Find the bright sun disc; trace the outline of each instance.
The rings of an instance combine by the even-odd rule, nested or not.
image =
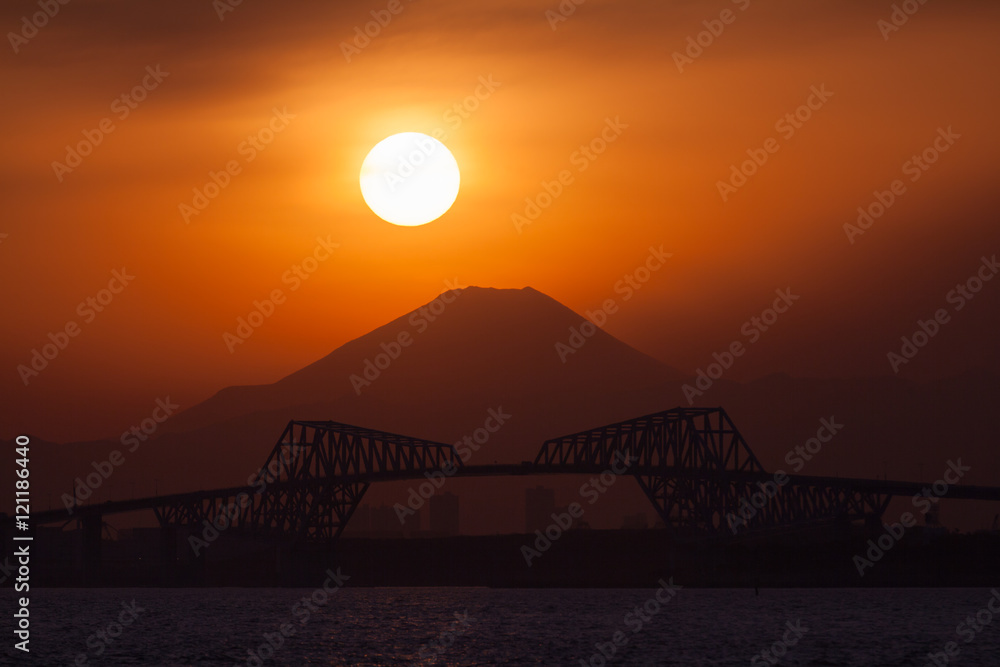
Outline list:
[[[388,222],[403,226],[417,226],[431,222],[447,212],[457,198],[460,182],[460,175],[457,163],[451,153],[440,141],[421,133],[407,132],[393,135],[383,140],[373,147],[362,164],[360,175],[360,186],[364,200],[374,213]]]

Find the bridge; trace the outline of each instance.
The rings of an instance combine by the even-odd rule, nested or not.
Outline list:
[[[336,542],[371,483],[425,478],[426,474],[441,472],[456,477],[609,473],[634,477],[667,528],[684,528],[721,535],[863,520],[878,526],[892,496],[916,496],[929,486],[925,483],[768,473],[722,408],[676,408],[544,441],[535,459],[517,464],[465,465],[454,446],[330,421],[293,421],[288,424],[250,485],[77,506],[71,516],[63,509],[31,514],[32,525],[79,521],[83,526],[85,561],[99,560],[103,518],[118,513],[152,510],[162,528],[172,536],[180,527],[199,532],[206,523],[247,534],[295,542]],[[1000,500],[999,487],[949,485],[947,498]]]

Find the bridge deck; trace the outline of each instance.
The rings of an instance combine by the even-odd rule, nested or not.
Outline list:
[[[71,521],[84,513],[104,515],[149,510],[170,506],[174,504],[235,497],[242,493],[252,496],[258,492],[254,485],[233,487],[82,505],[71,514],[66,510],[51,510],[31,514],[29,521],[38,525]],[[788,475],[787,486],[836,487],[891,496],[914,496],[931,487],[932,482],[912,482],[870,479],[795,475]],[[606,466],[590,465],[552,465],[527,463],[463,466],[455,470],[454,477],[478,477],[569,474],[594,475],[609,471]],[[740,472],[727,471],[704,474],[693,470],[646,466],[632,466],[622,476],[641,474],[670,475],[685,479],[718,482],[733,481],[766,483],[775,479],[772,473],[746,471]],[[312,483],[336,482],[340,483],[401,481],[424,478],[423,472],[383,472],[316,480]],[[1000,501],[1000,487],[963,485],[951,485],[944,498]],[[287,483],[275,482],[268,488],[279,489]],[[8,516],[7,521],[12,522],[14,518]]]

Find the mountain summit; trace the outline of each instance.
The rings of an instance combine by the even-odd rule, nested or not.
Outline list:
[[[255,413],[273,413],[275,434],[288,419],[331,419],[420,436],[446,439],[461,436],[453,430],[464,414],[479,414],[491,405],[532,405],[550,418],[545,421],[555,426],[569,421],[582,428],[593,425],[623,396],[642,388],[682,381],[680,373],[611,336],[555,300],[529,287],[520,290],[468,287],[443,293],[433,300],[359,338],[346,343],[328,355],[274,383],[265,385],[230,387],[170,420],[164,431],[172,433],[191,432]],[[559,434],[545,429],[547,435]]]
[[[534,458],[544,439],[674,406],[681,399],[682,374],[618,340],[557,301],[529,287],[521,289],[468,287],[444,292],[431,301],[338,348],[313,363],[271,384],[229,387],[163,422],[156,437],[141,444],[90,501],[241,485],[257,472],[289,420],[330,420],[448,443],[483,430],[487,418],[502,426],[492,430],[471,463],[514,462]],[[105,461],[120,442],[57,445],[38,449],[35,462],[42,480],[58,480],[59,488],[47,491],[60,498],[67,489],[66,482],[91,472],[91,461]],[[458,493],[474,488],[481,512],[495,512],[488,525],[517,529],[520,520],[511,523],[510,508],[520,502],[510,480],[455,480],[449,487]],[[371,489],[369,497],[390,500],[399,490],[388,484]],[[552,484],[579,486],[573,477]]]
[[[289,420],[332,420],[451,444],[479,430],[490,416],[503,415],[502,427],[493,431],[470,463],[514,462],[533,459],[544,439],[687,404],[680,387],[686,380],[679,372],[618,340],[553,299],[533,289],[467,288],[447,292],[271,384],[231,387],[164,422],[159,435],[132,452],[93,500],[240,485],[256,472]],[[698,404],[724,406],[766,468],[806,474],[934,480],[951,455],[975,462],[967,483],[997,484],[994,434],[982,417],[1000,400],[1000,380],[991,375],[963,377],[926,387],[898,378],[813,380],[774,375],[744,384],[718,379]],[[524,491],[510,479],[455,480],[448,487],[464,497],[462,515],[480,522],[471,532],[517,529],[520,523],[510,515]],[[60,497],[74,478],[84,477],[121,442],[40,445],[33,450],[33,474],[58,486],[49,489],[40,481],[39,493]],[[807,457],[796,454],[825,421],[842,425],[834,439]],[[596,515],[619,507],[648,513],[650,507],[631,485],[620,486],[635,497],[602,504]],[[525,479],[522,483],[554,486],[563,498],[574,498],[579,479],[569,477],[556,480]],[[408,491],[385,484],[372,487],[369,498],[393,503]]]

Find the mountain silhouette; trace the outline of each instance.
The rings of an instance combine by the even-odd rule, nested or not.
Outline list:
[[[156,437],[125,456],[125,461],[89,501],[244,484],[259,468],[288,420],[332,420],[449,443],[480,428],[492,409],[510,416],[469,463],[515,462],[533,459],[544,439],[687,404],[681,386],[695,380],[604,332],[555,300],[535,290],[470,287],[451,291],[341,347],[315,362],[271,384],[230,387],[165,421]],[[1000,484],[1000,466],[988,415],[1000,396],[1000,379],[988,374],[970,374],[926,386],[897,378],[799,379],[777,374],[744,384],[717,379],[695,405],[723,405],[766,467],[804,474],[936,480],[956,456],[973,468],[966,483]],[[462,529],[477,533],[521,530],[524,487],[542,484],[557,488],[557,505],[572,502],[584,478],[450,479],[448,489],[462,496]],[[32,475],[54,506],[76,477],[84,477],[122,443],[98,442],[57,445],[35,442]],[[644,512],[652,522],[653,509],[631,481],[616,485],[592,511],[591,523],[618,525],[622,513]],[[814,435],[822,419],[834,419],[844,427],[796,472],[785,456]],[[369,502],[406,502],[408,483],[374,485],[366,498]],[[999,508],[981,505],[974,515],[976,526],[989,520]]]
[[[590,326],[584,318],[547,296],[529,287],[520,290],[469,287],[440,295],[436,299],[336,349],[327,356],[270,385],[230,387],[165,423],[165,432],[188,432],[256,412],[281,412],[297,418],[327,418],[331,409],[344,420],[372,418],[380,429],[406,432],[418,427],[423,437],[447,440],[462,436],[448,423],[469,410],[476,415],[499,403],[543,403],[560,416],[595,414],[597,418],[614,411],[615,396],[667,382],[680,383],[683,375],[598,329],[576,349],[568,343],[575,330]],[[559,355],[557,342],[573,350]],[[399,343],[400,335],[410,342],[405,347]]]

